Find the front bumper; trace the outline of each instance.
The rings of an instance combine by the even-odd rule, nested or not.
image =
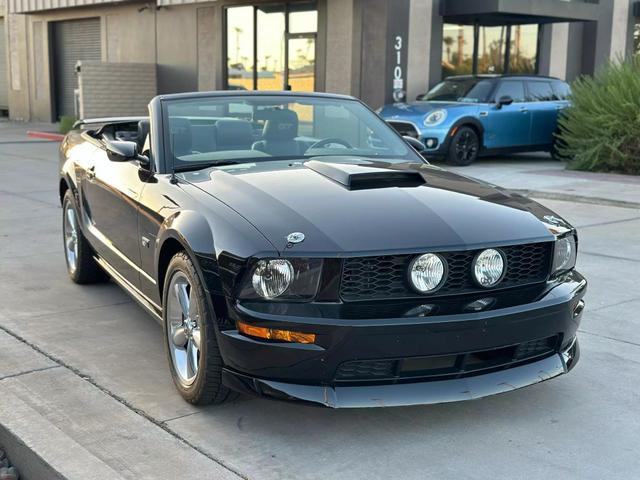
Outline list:
[[[517,367],[476,376],[454,379],[429,381],[396,385],[341,386],[320,386],[286,383],[255,378],[225,369],[223,373],[223,381],[229,387],[247,394],[258,394],[288,400],[299,400],[334,408],[352,408],[423,405],[476,399],[510,391],[545,381],[568,372],[578,362],[580,350],[575,336],[569,346],[561,352],[540,360]]]
[[[231,322],[239,320],[259,326],[317,334],[316,344],[271,343],[246,337],[233,330],[220,331],[219,342],[225,365],[223,380],[228,387],[244,392],[284,399],[295,399],[336,408],[427,404],[472,399],[509,391],[546,380],[568,372],[577,362],[579,351],[576,335],[582,313],[578,307],[586,291],[586,280],[575,270],[556,283],[544,285],[532,300],[518,304],[512,292],[505,295],[517,304],[511,305],[499,297],[493,308],[485,311],[419,316],[387,316],[383,308],[375,309],[363,316],[355,316],[335,305],[292,304],[234,305],[229,310]],[[346,382],[336,376],[339,368],[347,362],[386,359],[414,360],[449,355],[473,355],[494,349],[502,351],[513,346],[549,337],[558,338],[556,346],[545,354],[472,372],[444,375],[425,374],[420,377]],[[363,305],[357,309],[363,312],[372,307]],[[459,305],[464,299],[455,299]]]
[[[419,139],[427,148],[423,155],[430,156],[443,156],[447,154],[450,141],[449,133],[452,129],[449,127],[432,127],[430,128],[422,129],[419,135]],[[427,146],[430,140],[436,144],[432,147]]]

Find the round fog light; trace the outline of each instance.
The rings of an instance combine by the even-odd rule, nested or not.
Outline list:
[[[505,262],[503,256],[498,250],[492,249],[488,249],[479,253],[474,260],[473,271],[476,282],[483,287],[491,287],[497,284],[502,279],[505,272]]]
[[[409,276],[412,286],[420,293],[429,293],[434,291],[442,285],[445,274],[445,265],[443,259],[438,255],[431,253],[427,253],[415,258],[411,263],[409,267]]]

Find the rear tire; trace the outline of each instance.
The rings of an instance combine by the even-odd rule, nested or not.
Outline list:
[[[64,251],[67,270],[71,280],[78,284],[87,284],[103,282],[109,279],[108,275],[101,268],[94,259],[95,252],[87,240],[84,236],[80,227],[81,222],[72,192],[67,190],[63,199],[63,215],[62,222]]]
[[[477,159],[480,148],[480,143],[478,135],[473,128],[466,126],[460,126],[453,137],[449,146],[449,150],[447,156],[447,163],[451,165],[460,166],[466,166],[471,164]]]
[[[198,405],[219,404],[238,395],[222,384],[222,370],[224,365],[217,342],[214,323],[215,316],[209,305],[204,288],[192,261],[185,252],[179,252],[170,261],[165,278],[165,284],[163,288],[163,326],[166,350],[173,380],[178,391],[187,402]]]

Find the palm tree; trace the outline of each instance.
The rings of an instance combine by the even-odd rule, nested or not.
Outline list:
[[[239,27],[234,27],[234,30],[236,34],[236,63],[240,62],[239,61],[239,57],[240,43],[239,39],[241,34],[243,33],[243,29]]]
[[[451,61],[451,46],[453,45],[454,41],[453,37],[448,36],[443,39],[443,43],[446,45],[447,61],[449,64]]]

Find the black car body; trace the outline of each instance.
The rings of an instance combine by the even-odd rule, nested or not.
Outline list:
[[[354,98],[335,95],[243,92],[160,95],[149,104],[150,118],[104,119],[79,123],[61,145],[60,194],[65,206],[65,249],[72,279],[82,283],[100,278],[99,273],[81,274],[86,265],[98,264],[165,327],[174,381],[187,400],[197,403],[220,401],[227,389],[285,399],[296,399],[333,407],[411,405],[471,399],[515,389],[560,375],[571,369],[579,357],[576,335],[587,281],[575,270],[576,231],[558,215],[521,195],[429,165],[386,124]],[[503,265],[495,286],[481,286],[473,277],[479,254],[487,250]],[[175,330],[169,300],[173,290],[181,307],[180,291],[194,292],[203,286],[196,313],[176,313]],[[368,126],[347,139],[349,124],[341,107],[353,112]],[[442,278],[427,294],[415,289],[414,272],[422,278]],[[439,270],[434,273],[415,266],[416,257],[430,253]],[[332,130],[333,137],[300,135],[306,124]],[[176,335],[185,345],[187,367],[182,366],[171,346]],[[285,292],[267,299],[257,293],[286,281]],[[569,260],[557,270],[560,240]],[[188,344],[197,340],[200,348],[192,359]],[[327,111],[331,121],[315,123]],[[174,371],[184,367],[188,375],[178,376]],[[205,390],[194,395],[194,384]],[[311,104],[313,117],[304,109]]]

